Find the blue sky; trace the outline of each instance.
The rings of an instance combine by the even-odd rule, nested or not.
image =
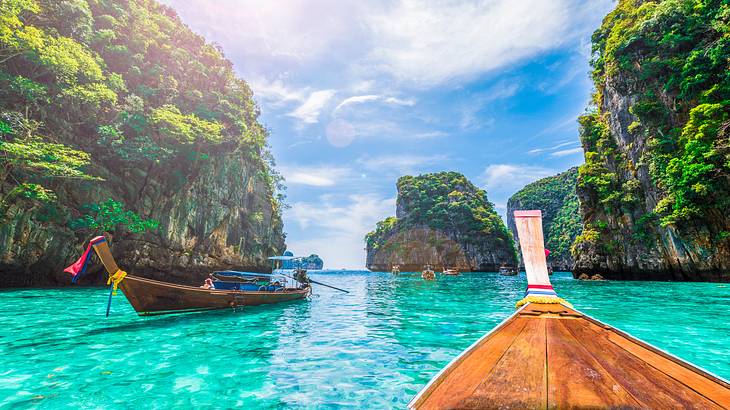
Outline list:
[[[221,46],[239,74],[250,83],[262,112],[261,121],[271,130],[270,145],[279,170],[286,179],[289,209],[283,214],[288,247],[297,254],[319,253],[328,268],[363,268],[365,260],[363,237],[378,220],[395,213],[395,182],[400,175],[448,170],[459,171],[485,190],[503,218],[508,197],[528,183],[582,163],[576,118],[586,107],[592,88],[589,78],[590,35],[613,5],[612,0],[533,0],[433,1],[400,0],[368,1],[314,0],[310,1],[200,0],[165,0],[193,30]]]

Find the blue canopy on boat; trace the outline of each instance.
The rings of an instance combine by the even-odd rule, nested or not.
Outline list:
[[[271,277],[272,275],[270,274],[250,272],[246,272],[236,271],[226,270],[228,271],[217,271],[213,273],[224,275],[227,276],[250,277]]]
[[[273,256],[268,258],[270,260],[280,260],[284,261],[288,260],[299,259],[293,256]]]

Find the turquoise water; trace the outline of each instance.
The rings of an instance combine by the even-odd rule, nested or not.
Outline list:
[[[111,318],[105,319],[106,289],[25,290],[0,292],[0,407],[53,409],[82,407],[161,408],[200,406],[262,408],[401,408],[442,367],[484,333],[510,315],[525,286],[524,277],[504,277],[491,273],[466,273],[459,277],[441,277],[435,282],[422,281],[419,276],[347,271],[310,274],[312,278],[352,290],[348,295],[318,286],[312,299],[267,307],[144,318],[138,317],[121,293],[114,299]],[[726,313],[730,305],[730,285],[702,283],[618,282],[582,282],[573,280],[567,273],[556,273],[552,278],[557,291],[582,311],[726,378],[730,378],[730,323]]]

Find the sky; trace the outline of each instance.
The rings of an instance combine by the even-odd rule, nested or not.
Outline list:
[[[240,76],[250,84],[261,111],[260,121],[270,130],[270,145],[280,173],[284,175],[288,208],[283,215],[288,248],[298,255],[320,254],[327,268],[363,268],[365,264],[364,235],[373,229],[377,221],[395,214],[396,182],[399,176],[442,171],[458,171],[484,190],[504,219],[509,197],[530,182],[561,172],[584,161],[579,141],[577,119],[589,102],[593,84],[589,81],[590,36],[615,3],[611,0],[497,0],[463,1],[376,0],[362,1],[332,0],[162,0],[175,9],[186,24],[209,41],[220,45]]]

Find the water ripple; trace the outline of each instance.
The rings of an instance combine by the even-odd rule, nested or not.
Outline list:
[[[394,277],[390,274],[346,271],[312,274],[313,279],[348,288],[350,295],[319,287],[309,300],[266,307],[144,318],[138,317],[123,297],[115,297],[111,318],[103,318],[107,292],[102,289],[0,291],[0,315],[4,321],[0,331],[0,407],[53,409],[122,407],[127,408],[215,407],[280,408],[401,408],[438,371],[466,347],[513,312],[513,305],[521,296],[525,286],[524,277],[502,277],[492,273],[470,273],[426,283],[415,273]],[[578,282],[563,272],[552,276],[556,289],[581,310],[725,377],[730,377],[730,323],[722,318],[730,303],[730,286],[702,283],[619,282]]]

